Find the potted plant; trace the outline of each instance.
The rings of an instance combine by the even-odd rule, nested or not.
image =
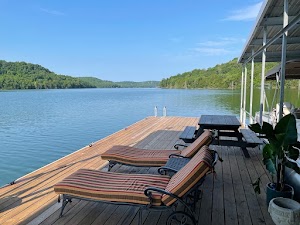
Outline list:
[[[300,170],[295,161],[299,157],[299,153],[298,149],[293,146],[297,143],[297,136],[296,121],[294,115],[290,114],[283,117],[276,125],[274,129],[270,123],[263,122],[262,126],[257,123],[248,126],[253,131],[262,135],[267,139],[269,143],[264,146],[263,151],[263,162],[265,165],[267,170],[271,173],[273,182],[268,184],[267,185],[267,205],[272,198],[278,197],[293,198],[293,190],[291,186],[285,184],[285,166],[291,168],[300,174]],[[259,179],[253,183],[254,188],[256,192],[260,192],[260,177]]]

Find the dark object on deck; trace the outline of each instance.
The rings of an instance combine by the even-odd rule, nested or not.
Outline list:
[[[191,159],[189,158],[184,157],[180,155],[171,155],[165,166],[163,166],[158,169],[158,173],[162,175],[172,175],[176,173],[177,172],[188,163]]]

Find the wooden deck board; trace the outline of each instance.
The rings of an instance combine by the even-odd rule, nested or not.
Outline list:
[[[223,174],[222,163],[217,163],[214,169],[218,172],[214,175],[214,180],[213,199],[212,218],[212,224],[224,225],[225,224],[224,217],[224,201],[223,182]],[[216,150],[222,159],[223,155],[222,157],[223,150],[222,152],[221,146],[214,146],[214,150]]]
[[[222,164],[223,166],[223,181],[224,187],[223,185],[224,191],[224,199],[225,219],[225,224],[229,224],[234,225],[238,224],[237,209],[236,198],[235,200],[234,185],[232,176],[232,172],[230,166],[229,154],[228,147],[225,147],[221,150],[225,149],[222,155],[224,160]]]
[[[246,225],[250,225],[252,224],[248,206],[246,199],[245,192],[243,186],[243,182],[241,176],[244,176],[243,172],[245,172],[239,169],[235,155],[235,151],[239,151],[236,148],[235,150],[233,146],[228,149],[232,157],[229,157],[229,161],[232,175],[233,185],[235,198],[237,207],[236,206],[237,212],[237,214],[239,223]],[[242,160],[244,159],[239,159]]]
[[[138,207],[122,206],[79,200],[75,200],[67,205],[62,218],[58,219],[61,203],[57,203],[57,196],[53,191],[53,185],[80,168],[100,169],[107,170],[107,162],[101,159],[100,154],[115,145],[125,145],[148,149],[173,149],[174,144],[178,142],[180,134],[186,126],[196,126],[200,118],[172,117],[149,117],[121,130],[116,133],[94,143],[91,147],[87,146],[78,151],[52,163],[17,180],[16,184],[0,188],[0,224],[18,224],[43,225],[54,224],[58,225],[65,224],[104,224],[108,225],[125,224],[136,225],[137,221]],[[196,212],[199,224],[234,224],[245,225],[264,224],[269,225],[273,224],[267,212],[267,208],[264,203],[265,194],[258,196],[254,193],[251,182],[261,174],[263,185],[270,180],[260,160],[260,153],[258,149],[249,149],[251,159],[246,159],[238,147],[210,146],[218,151],[225,161],[216,165],[216,177],[209,175],[202,186],[203,191],[201,200],[197,203]],[[155,225],[164,224],[170,211],[156,212],[143,211],[143,220],[145,225]],[[148,173],[157,174],[157,168],[124,166],[116,165],[111,171],[130,173]]]
[[[258,176],[255,170],[254,166],[260,166],[260,164],[258,165],[252,163],[252,159],[248,159],[244,158],[244,160],[238,160],[238,164],[241,171],[242,169],[244,172],[242,177],[245,194],[247,201],[251,218],[253,224],[266,224],[263,217],[257,198],[257,193],[256,195],[252,186],[253,181],[258,178]],[[236,154],[240,157],[241,157],[241,153],[240,152],[236,152]],[[261,206],[266,208],[266,206],[265,205]]]

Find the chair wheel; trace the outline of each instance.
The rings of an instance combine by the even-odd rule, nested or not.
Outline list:
[[[195,219],[193,217],[186,213],[182,211],[177,211],[179,212],[174,212],[170,214],[170,215],[167,219],[166,225],[196,225]]]

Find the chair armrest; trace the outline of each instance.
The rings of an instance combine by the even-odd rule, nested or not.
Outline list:
[[[154,187],[149,187],[150,188],[146,188],[144,191],[144,193],[147,197],[151,196],[152,191],[153,192],[157,192],[162,194],[166,194],[171,196],[175,198],[179,198],[179,197],[163,189]]]
[[[193,212],[189,206],[179,197],[178,196],[171,193],[163,189],[158,188],[154,187],[149,187],[144,190],[144,194],[150,199],[150,204],[152,204],[152,194],[153,192],[157,192],[159,193],[168,195],[177,200],[189,211],[192,216],[193,214]]]
[[[181,146],[182,147],[188,147],[188,145],[182,144],[176,144],[175,143],[174,148],[177,149]]]
[[[179,199],[179,197],[163,189],[158,188],[154,187],[148,187],[150,188],[146,188],[144,191],[144,194],[149,198],[150,202],[150,207],[153,203],[152,193],[154,192],[158,192],[158,193],[170,195],[170,196],[175,198],[178,199]]]
[[[158,168],[158,173],[162,175],[166,175],[166,173],[167,171],[177,173],[175,172],[179,172],[178,171],[169,167],[167,167],[163,166],[163,167]]]
[[[179,197],[178,196],[171,193],[163,189],[158,188],[154,187],[149,187],[144,190],[144,194],[149,198],[151,203],[152,203],[152,194],[153,192],[157,192],[159,193],[168,195],[176,199],[180,202],[190,210],[186,203]]]
[[[170,153],[169,158],[175,157],[180,158],[189,158],[184,156],[183,156],[179,154],[171,154]]]

